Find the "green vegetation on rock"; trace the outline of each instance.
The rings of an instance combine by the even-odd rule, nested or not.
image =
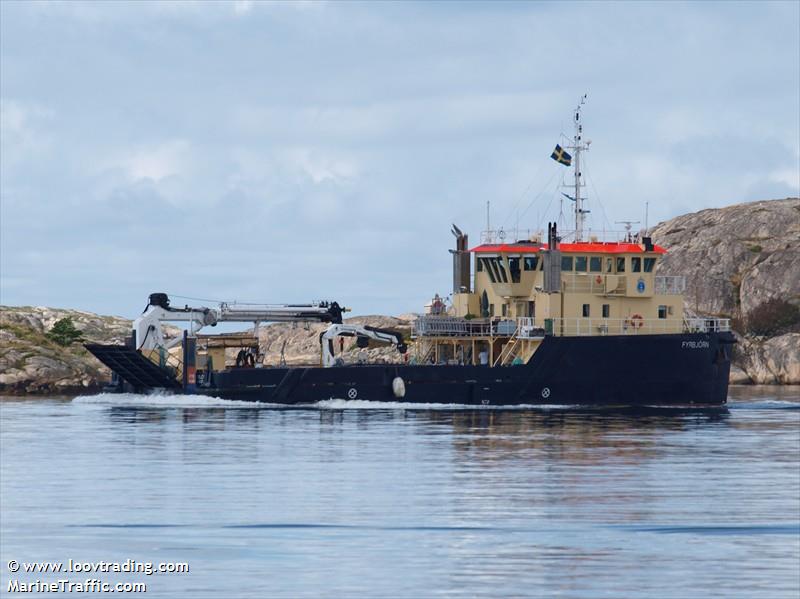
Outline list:
[[[75,342],[79,342],[83,340],[83,336],[82,332],[76,329],[71,317],[66,317],[57,321],[51,330],[47,333],[47,337],[56,343],[62,346],[68,346]]]
[[[744,324],[747,333],[759,336],[771,336],[791,331],[800,325],[800,308],[780,298],[774,298],[759,305],[748,314]]]

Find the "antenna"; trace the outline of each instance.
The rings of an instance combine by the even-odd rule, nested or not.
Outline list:
[[[580,166],[580,162],[581,152],[589,149],[590,142],[583,143],[582,133],[583,133],[580,115],[581,108],[586,102],[588,94],[584,94],[574,112],[574,121],[575,131],[573,141],[573,145],[569,147],[574,153],[574,198],[569,198],[575,201],[574,215],[575,213],[575,241],[582,241],[585,216],[589,211],[583,209],[583,202],[585,198],[581,198],[581,189],[586,186],[582,181],[582,174]]]
[[[491,201],[487,200],[486,205],[486,220],[487,224],[486,227],[487,237],[487,243],[493,243],[493,238],[491,230],[490,221],[490,202]]]
[[[616,224],[621,224],[625,225],[626,233],[626,241],[631,242],[632,240],[631,231],[633,224],[639,224],[641,221],[616,221],[615,220]]]
[[[645,231],[649,230],[648,229],[648,225],[649,205],[649,201],[647,201],[645,207]]]

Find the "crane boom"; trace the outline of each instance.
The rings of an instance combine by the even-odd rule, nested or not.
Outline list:
[[[395,331],[364,325],[334,323],[327,330],[320,334],[320,339],[322,358],[322,365],[327,368],[336,365],[336,361],[334,355],[333,340],[340,336],[355,337],[376,340],[385,343],[395,345],[399,353],[406,354],[407,347],[401,334]]]
[[[159,346],[169,348],[180,343],[180,338],[165,342],[162,327],[162,322],[189,322],[189,335],[193,336],[205,326],[214,326],[219,322],[252,322],[257,327],[260,322],[285,322],[304,323],[308,322],[341,323],[343,312],[348,311],[336,302],[321,302],[305,304],[269,304],[257,305],[253,304],[241,305],[221,303],[218,308],[202,307],[198,308],[186,306],[179,308],[172,307],[166,293],[152,293],[149,298],[149,303],[142,315],[134,321],[133,326],[136,336],[136,349],[153,349]]]

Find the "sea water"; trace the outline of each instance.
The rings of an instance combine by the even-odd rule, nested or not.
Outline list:
[[[732,388],[728,406],[720,409],[618,411],[559,407],[473,410],[447,405],[414,406],[337,400],[297,409],[196,397],[111,395],[71,398],[1,398],[0,410],[0,595],[19,596],[19,584],[51,584],[64,579],[94,594],[98,584],[145,584],[147,597],[641,597],[799,598],[800,594],[800,388]],[[142,572],[147,563],[153,568],[185,564],[188,572]],[[44,562],[61,564],[61,572],[24,572]]]

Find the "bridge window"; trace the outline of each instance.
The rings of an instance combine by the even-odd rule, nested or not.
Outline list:
[[[613,259],[611,258],[607,258],[605,259],[606,263],[606,273],[612,273],[613,271]]]
[[[479,264],[484,265],[487,273],[492,284],[497,282],[497,278],[493,269],[490,259],[486,258],[479,258]],[[483,270],[480,267],[479,270]]]
[[[573,271],[573,258],[570,256],[562,256],[561,271]]]
[[[511,275],[512,283],[519,283],[521,279],[520,262],[520,257],[511,257],[508,259],[509,263],[509,270]]]
[[[656,259],[654,258],[646,258],[648,257],[644,258],[644,272],[648,273],[653,271],[655,265]]]
[[[499,257],[489,257],[487,258],[479,258],[479,264],[484,265],[477,270],[485,270],[487,273],[492,283],[502,282],[507,284],[508,280],[503,259]]]
[[[492,317],[493,317],[495,313],[494,304],[489,304],[489,316]]]
[[[589,262],[589,268],[590,272],[601,272],[602,261],[600,257],[590,257]]]
[[[641,272],[641,257],[632,257],[631,260],[631,272]]]
[[[508,279],[505,268],[503,258],[496,258],[493,259],[495,267],[499,273],[499,277],[503,283],[507,283]]]
[[[501,312],[503,317],[509,316],[508,315],[508,305],[504,303],[502,306]]]
[[[525,257],[523,267],[525,271],[533,271],[537,270],[538,256],[534,256],[532,257]]]
[[[616,260],[616,269],[617,273],[624,273],[625,271],[625,266],[626,258],[624,257],[617,257]]]
[[[602,318],[609,318],[610,314],[610,305],[608,304],[603,304],[602,307]]]
[[[576,256],[575,259],[575,272],[586,272],[587,268],[587,256]]]
[[[590,315],[590,304],[583,304],[582,307],[582,316],[588,318]]]
[[[483,259],[481,258],[477,258],[476,263],[476,272],[482,272],[483,270]]]
[[[658,318],[661,319],[666,319],[667,317],[668,311],[668,307],[665,305],[659,305],[658,308]]]

